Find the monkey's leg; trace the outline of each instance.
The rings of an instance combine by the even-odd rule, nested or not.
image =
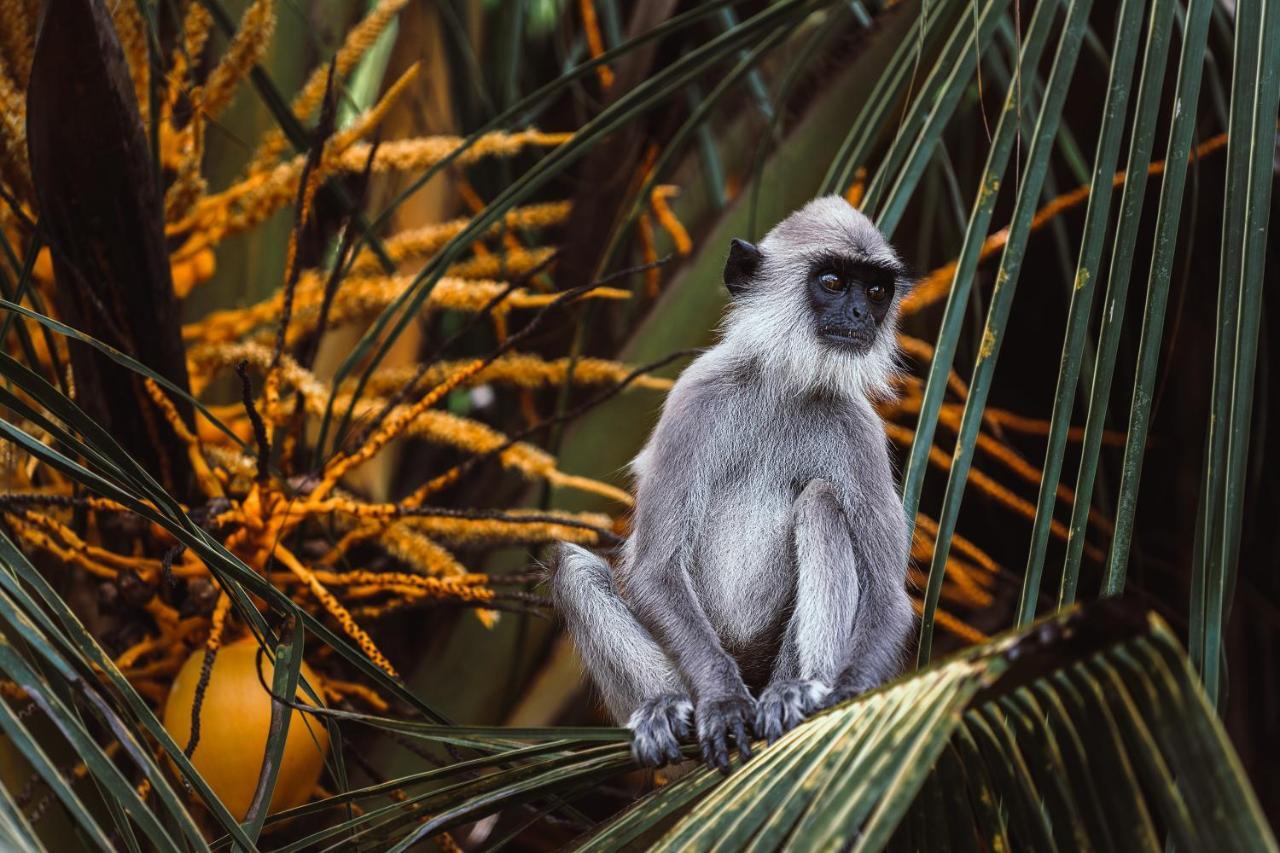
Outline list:
[[[681,761],[679,742],[691,736],[693,707],[671,661],[634,616],[615,588],[612,572],[606,562],[586,549],[570,544],[559,545],[552,581],[552,593],[557,609],[561,612],[587,671],[600,690],[613,719],[633,731],[632,754],[640,765],[656,767]]]
[[[868,603],[859,613],[855,625],[847,665],[833,684],[833,689],[825,704],[835,704],[869,691],[896,677],[901,671],[904,654],[913,633],[915,617],[905,584],[884,584],[871,590]]]
[[[827,695],[849,661],[860,589],[856,557],[849,524],[834,488],[824,480],[812,480],[796,500],[792,511],[792,541],[796,576],[794,606],[771,679],[757,702],[756,734],[772,742],[826,704]]]

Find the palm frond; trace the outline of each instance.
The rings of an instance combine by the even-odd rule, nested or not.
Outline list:
[[[1137,615],[1122,605],[1103,604],[1047,618],[1025,633],[1005,635],[811,720],[724,778],[703,767],[657,790],[585,841],[579,849],[612,850],[663,829],[651,850],[706,850],[835,849],[876,850],[908,845],[915,849],[1158,849],[1164,836],[1192,849],[1221,845],[1234,849],[1265,850],[1276,843],[1228,742],[1174,635],[1158,617]],[[911,832],[927,827],[928,843]]]

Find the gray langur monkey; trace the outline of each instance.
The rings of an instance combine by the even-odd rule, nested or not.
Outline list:
[[[734,239],[723,276],[732,298],[719,341],[686,368],[665,401],[659,423],[631,467],[637,480],[632,531],[620,552],[616,582],[607,562],[584,548],[561,543],[552,569],[552,595],[613,718],[633,731],[633,756],[645,767],[677,762],[694,725],[704,760],[727,773],[730,741],[749,759],[749,732],[772,742],[816,710],[874,687],[897,674],[914,619],[906,587],[908,536],[882,423],[871,400],[889,394],[896,358],[896,318],[907,283],[902,262],[875,226],[842,198],[815,199],[774,227],[757,246]]]

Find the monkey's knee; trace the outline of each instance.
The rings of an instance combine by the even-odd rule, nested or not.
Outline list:
[[[843,508],[838,492],[833,485],[825,480],[816,477],[807,484],[793,503],[792,514],[795,535],[798,545],[805,546],[805,540],[827,540],[848,528]]]
[[[855,563],[848,522],[842,504],[834,486],[822,479],[814,479],[809,482],[794,502],[792,513],[792,535],[797,568],[801,577],[799,594],[814,593],[823,597],[812,604],[824,602],[827,596],[836,591],[831,584],[841,587],[852,585],[856,590]],[[820,585],[811,589],[803,580],[806,576]]]
[[[797,514],[824,514],[834,511],[839,512],[841,508],[838,492],[830,482],[821,478],[814,478],[807,483],[795,500],[795,507]]]

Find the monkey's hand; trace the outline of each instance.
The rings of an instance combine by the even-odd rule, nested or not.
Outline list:
[[[627,728],[633,732],[632,754],[635,761],[642,766],[656,768],[664,765],[677,763],[681,760],[680,741],[688,739],[692,732],[693,705],[686,695],[663,694],[644,701],[633,713],[627,721]]]
[[[751,757],[750,739],[748,733],[755,716],[755,700],[748,694],[743,694],[702,698],[698,702],[695,713],[698,737],[703,757],[707,764],[716,768],[727,775],[730,769],[729,738],[735,743],[744,762]]]
[[[831,691],[829,686],[820,681],[795,679],[770,683],[762,693],[757,703],[754,729],[757,736],[764,738],[771,744],[816,711],[824,707],[826,698]]]

